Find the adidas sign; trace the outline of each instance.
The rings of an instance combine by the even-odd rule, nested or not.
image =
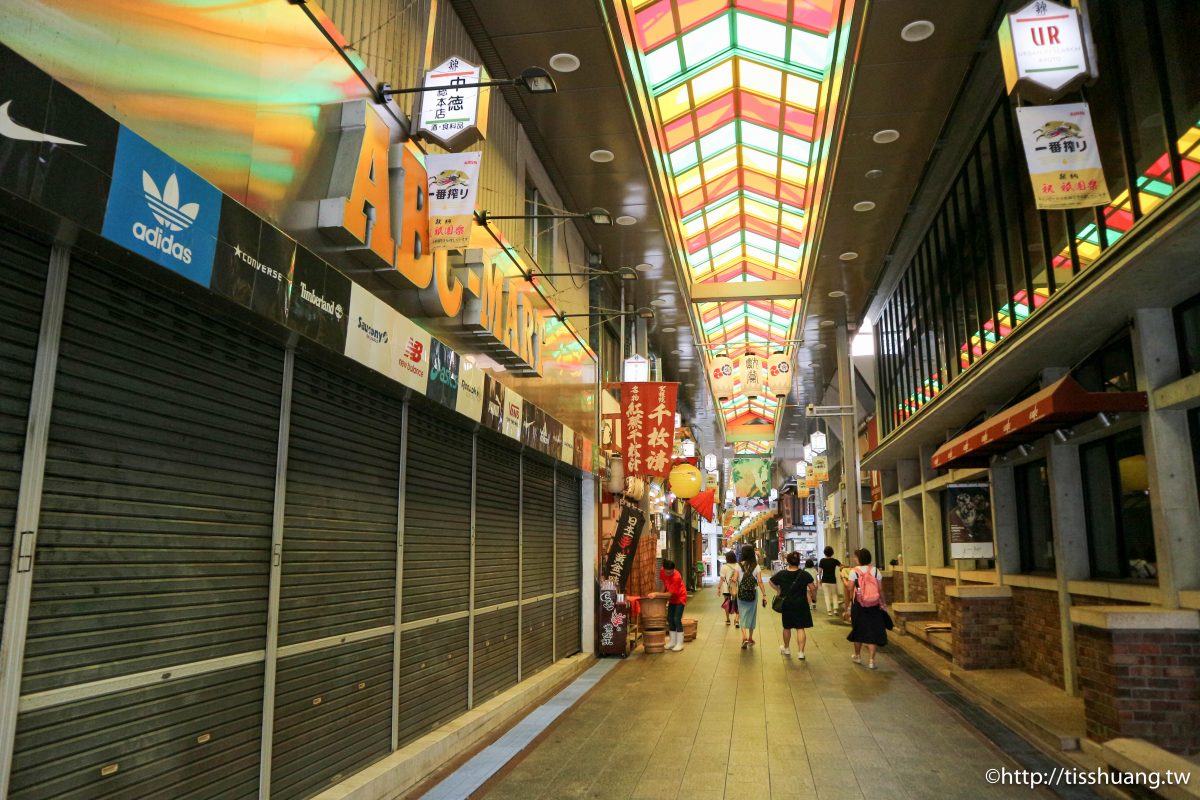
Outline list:
[[[176,242],[173,235],[165,233],[161,227],[151,228],[141,222],[135,222],[132,227],[132,233],[136,238],[186,264],[190,264],[192,260],[192,251],[180,243]]]
[[[152,177],[146,170],[142,170],[142,187],[147,206],[158,226],[152,228],[139,220],[132,225],[132,232],[135,238],[185,264],[191,264],[193,251],[182,243],[175,241],[174,232],[182,232],[191,227],[200,212],[200,204],[193,202],[180,204],[179,188],[177,175],[173,172],[160,190]]]

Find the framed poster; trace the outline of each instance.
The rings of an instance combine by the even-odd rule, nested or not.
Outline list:
[[[971,483],[967,484],[952,484],[947,487],[945,495],[946,524],[949,537],[952,559],[994,558],[995,554],[990,499],[990,486],[986,483]]]

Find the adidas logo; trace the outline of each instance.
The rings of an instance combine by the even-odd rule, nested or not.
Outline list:
[[[172,172],[161,192],[148,172],[143,169],[142,176],[143,188],[146,200],[152,214],[159,224],[174,232],[183,231],[190,227],[196,219],[201,208],[198,203],[179,204],[179,188],[176,174]]]
[[[147,172],[143,170],[142,175],[144,195],[152,215],[161,227],[152,228],[139,221],[133,224],[132,231],[135,238],[185,264],[191,264],[193,252],[181,242],[176,242],[173,233],[165,233],[164,228],[173,232],[183,232],[194,223],[200,211],[199,203],[179,204],[179,189],[176,174],[172,173],[161,191]]]

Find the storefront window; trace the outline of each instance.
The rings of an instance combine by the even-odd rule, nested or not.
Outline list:
[[[1157,580],[1157,571],[1146,462],[1141,432],[1139,428],[1080,447],[1091,576],[1095,578]]]
[[[542,219],[532,218],[538,215],[547,215],[555,213],[555,210],[548,206],[544,197],[536,187],[527,184],[525,195],[525,215],[531,218],[526,220],[525,247],[532,259],[544,273],[553,271],[553,219]]]
[[[1044,459],[1014,468],[1014,475],[1016,480],[1020,566],[1022,573],[1054,572],[1053,531],[1051,520],[1050,495],[1047,465]]]
[[[1126,333],[1100,348],[1072,371],[1072,375],[1087,391],[1100,392],[1128,392],[1137,391],[1131,337]]]

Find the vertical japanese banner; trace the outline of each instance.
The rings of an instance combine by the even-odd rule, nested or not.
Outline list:
[[[623,440],[624,468],[627,475],[668,476],[672,464],[675,424],[675,414],[678,383],[650,382],[650,383],[621,383],[621,416],[623,423]]]
[[[1108,204],[1111,199],[1105,180],[1089,109],[1086,102],[1045,106],[1027,106],[1016,109],[1017,121],[1027,160],[1037,209],[1063,209],[1086,208]]]
[[[606,558],[602,577],[616,584],[619,593],[624,594],[627,581],[640,538],[643,532],[646,520],[644,512],[635,505],[626,501],[622,501],[620,514],[615,533]]]
[[[428,197],[430,220],[430,250],[435,251],[463,249],[468,246],[472,228],[473,215],[478,193],[478,182],[480,167],[480,154],[473,152],[444,154],[431,154],[426,157],[426,165],[429,178]]]

